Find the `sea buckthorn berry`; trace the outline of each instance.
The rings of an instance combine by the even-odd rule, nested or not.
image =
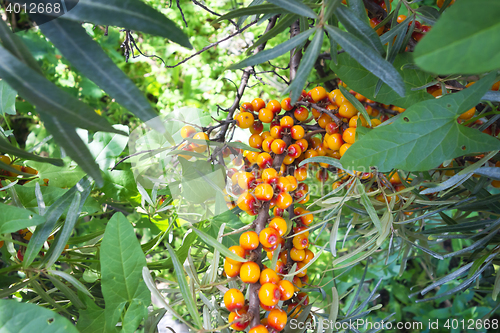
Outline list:
[[[263,139],[262,138],[259,134],[253,134],[249,139],[249,146],[253,148],[260,149],[262,146]]]
[[[291,135],[294,140],[299,140],[303,138],[305,134],[305,131],[303,127],[299,125],[296,125],[291,128]]]
[[[286,147],[286,143],[282,140],[280,139],[276,139],[272,142],[271,147],[272,152],[278,155],[282,154],[285,151]]]
[[[299,279],[303,282],[302,283],[306,284],[309,283],[309,276],[307,275]]]
[[[342,137],[344,141],[345,142],[351,144],[355,142],[355,138],[356,128],[350,127],[345,130],[344,131]]]
[[[415,31],[415,32],[412,33],[412,37],[418,42],[424,37],[424,34]]]
[[[277,217],[282,217],[284,213],[284,210],[277,207],[274,207],[273,211],[273,215]]]
[[[227,290],[223,297],[225,306],[231,312],[239,310],[243,308],[245,304],[245,299],[243,293],[237,289],[234,288]]]
[[[276,206],[282,209],[286,209],[287,208],[292,204],[293,200],[291,196],[291,195],[286,192],[283,192],[279,194],[277,198]]]
[[[323,87],[317,86],[310,91],[310,95],[312,99],[315,103],[320,101],[328,97],[328,93],[327,92]]]
[[[258,296],[261,303],[267,306],[273,306],[277,305],[281,297],[281,294],[278,285],[271,283],[266,283],[262,284],[259,290]]]
[[[292,248],[290,252],[291,259],[297,262],[303,261],[305,257],[305,253],[304,249],[300,249]]]
[[[311,147],[313,148],[313,149],[318,147],[322,143],[320,138],[318,137],[312,137],[310,140]]]
[[[258,234],[254,231],[246,231],[240,235],[239,242],[240,246],[245,250],[252,250],[256,249],[259,245],[260,244]]]
[[[306,292],[301,292],[297,294],[297,298],[300,304],[304,306],[308,305],[309,303],[309,297]]]
[[[279,238],[279,233],[276,229],[268,227],[262,230],[259,235],[259,240],[261,244],[265,247],[271,247],[277,244],[278,244]]]
[[[316,179],[321,182],[323,183],[327,181],[329,177],[328,172],[326,169],[322,168],[323,169],[318,170],[316,174]]]
[[[0,248],[2,248],[4,244],[4,241],[0,241]]]
[[[300,278],[296,276],[294,276],[292,280],[292,282],[295,288],[295,290],[297,293],[300,289],[298,288],[302,288],[303,284]]]
[[[277,184],[277,188],[282,192],[286,192],[290,191],[293,186],[294,185],[290,184],[290,180],[288,178],[284,177],[279,177],[278,180]]]
[[[254,151],[249,151],[246,155],[245,157],[249,163],[251,165],[255,164],[259,155],[259,153]]]
[[[329,94],[329,98],[331,102],[337,104],[339,107],[347,101],[345,97],[340,90],[341,89],[335,89]]]
[[[255,181],[255,177],[253,173],[249,172],[243,172],[238,175],[238,185],[243,189],[253,188]]]
[[[288,116],[284,116],[284,117],[280,119],[280,126],[283,128],[292,128],[294,125],[294,121],[292,117]]]
[[[317,122],[318,124],[321,128],[325,128],[328,123],[332,122],[332,119],[328,114],[324,113],[318,118]]]
[[[270,311],[276,308],[276,306],[270,306],[264,305],[261,301],[260,303],[260,307],[266,311]],[[268,319],[266,318],[265,318],[266,320]],[[266,326],[268,326],[267,324]]]
[[[297,249],[304,249],[308,247],[309,243],[308,238],[304,235],[306,234],[300,234],[293,237],[293,246]]]
[[[249,129],[252,134],[258,134],[262,133],[263,129],[263,125],[261,121],[254,121],[254,122],[250,128]]]
[[[298,186],[298,190],[305,190],[307,193],[309,190],[309,188],[307,184],[305,183],[299,183]]]
[[[261,285],[264,285],[266,283],[278,284],[281,279],[278,276],[275,271],[269,268],[266,268],[261,272],[259,281]]]
[[[260,168],[269,168],[272,164],[273,160],[270,154],[266,152],[264,152],[259,154],[256,162],[257,164]]]
[[[357,114],[357,110],[350,102],[346,102],[339,107],[339,114],[340,116],[346,118],[350,118]]]
[[[263,170],[262,175],[262,179],[265,183],[272,184],[277,182],[279,177],[278,174],[278,172],[273,168],[267,168]]]
[[[299,145],[295,144],[291,144],[288,148],[288,156],[292,157],[294,159],[300,156],[302,152],[302,151]]]
[[[296,119],[301,122],[307,120],[309,117],[309,112],[307,109],[307,108],[300,106],[302,107],[298,107],[294,112],[295,119]]]
[[[316,120],[320,117],[322,113],[316,109],[314,108],[312,108],[311,111],[314,118]]]
[[[250,112],[255,111],[252,104],[253,103],[247,102],[243,103],[242,103],[240,107],[240,111],[243,112]]]
[[[307,168],[304,164],[304,166],[300,167],[294,170],[294,176],[298,182],[303,181],[306,179],[307,179]]]
[[[280,104],[282,109],[286,111],[291,111],[293,108],[293,106],[291,102],[291,98],[289,97],[287,97],[282,100]]]
[[[391,184],[401,184],[401,180],[399,176],[398,172],[394,172],[389,180]]]
[[[407,16],[405,15],[399,15],[397,18],[397,23],[402,23],[405,19],[406,21]]]
[[[445,0],[437,0],[437,6],[440,8],[442,8],[443,4],[444,6]],[[454,0],[452,0],[449,5],[450,6],[456,1]]]
[[[371,119],[371,123],[372,127],[376,127],[381,124],[381,121],[378,119]]]
[[[309,150],[305,151],[304,156],[306,159],[309,158],[315,157],[318,156],[318,152],[312,149],[307,149]]]
[[[358,93],[355,93],[355,98],[361,102],[365,102],[366,101],[366,97]]]
[[[261,133],[261,136],[263,139],[264,140],[270,137],[271,137],[271,135],[269,131],[265,131]]]
[[[283,330],[287,322],[287,313],[284,311],[280,309],[273,309],[269,314],[267,318],[268,318],[268,322],[269,326],[273,328],[278,331],[279,331]]]
[[[291,175],[289,175],[285,177],[289,180],[289,181],[291,185],[290,187],[290,191],[295,191],[297,189],[298,185],[297,179],[293,176]]]
[[[255,207],[256,200],[254,196],[248,192],[247,191],[243,193],[238,197],[237,204],[240,209],[244,211],[250,211],[254,209]]]
[[[498,91],[500,88],[500,81],[499,81],[495,83],[494,83],[491,88],[491,90],[496,91]]]
[[[307,140],[303,138],[304,139],[297,140],[295,143],[300,146],[302,152],[304,152],[308,149],[309,145]]]
[[[459,116],[459,119],[465,120],[469,120],[470,119],[474,116],[476,109],[475,107],[474,107],[463,113]]]
[[[270,185],[266,183],[258,185],[255,189],[255,195],[258,200],[265,201],[270,201],[272,198],[274,194],[273,187]]]
[[[261,99],[259,98],[255,98],[251,103],[253,107],[253,110],[257,112],[266,106],[265,102]]]
[[[275,139],[272,137],[267,137],[267,138],[263,140],[261,149],[262,148],[265,152],[271,152],[272,150],[272,144]]]
[[[275,114],[278,114],[281,110],[282,108],[280,102],[276,100],[272,100],[267,104],[266,108],[270,110]]]
[[[310,262],[314,257],[314,253],[308,249],[303,250],[305,251],[305,257],[303,261],[301,262],[304,262],[306,264]]]
[[[184,138],[190,137],[196,133],[197,132],[196,130],[193,126],[187,125],[181,128],[181,137]],[[8,164],[10,164],[9,162]]]
[[[278,230],[279,235],[282,236],[286,233],[287,229],[287,225],[285,220],[281,217],[275,217],[270,221],[269,226],[269,227],[275,229],[277,232]]]
[[[347,149],[353,144],[345,143],[340,147],[339,152],[341,156],[343,156],[347,150]]]
[[[332,121],[327,124],[326,123],[325,129],[327,133],[327,134],[331,135],[335,133],[338,133],[339,129],[339,126],[334,122]]]
[[[258,264],[252,261],[247,262],[243,263],[240,269],[240,277],[243,282],[248,283],[255,283],[259,281],[260,275],[260,268]]]
[[[309,236],[309,231],[307,231],[307,227],[303,226],[295,226],[293,229],[294,234],[299,235],[303,235],[308,238]]]
[[[243,129],[248,128],[252,126],[254,122],[254,117],[252,113],[248,112],[240,112],[235,118],[238,127],[239,127]]]
[[[286,265],[282,262],[284,261],[278,260],[275,267],[275,271],[279,274],[285,274],[286,270]]]
[[[256,326],[255,326],[250,329],[249,332],[250,333],[269,333],[268,329],[265,326],[261,324]]]
[[[296,318],[302,311],[302,305],[300,305],[297,303],[292,303],[288,305],[287,309],[287,313],[291,314],[288,316],[291,318]]]
[[[236,320],[242,317],[242,315],[247,314],[247,310],[245,306],[244,308],[240,310],[237,312],[231,312],[229,315],[228,319],[229,323],[231,323]],[[237,331],[242,331],[246,329],[249,324],[249,320],[244,322],[235,322],[235,323],[231,325],[231,328]]]
[[[270,132],[272,137],[276,139],[281,139],[283,135],[283,128],[280,126],[273,126]]]
[[[371,27],[374,28],[379,24],[381,23],[381,20],[375,17],[371,19],[370,20],[369,22]],[[384,30],[384,27],[380,27],[380,28],[376,30],[376,32],[379,36],[383,34]]]
[[[292,298],[293,295],[295,290],[293,285],[292,282],[285,280],[281,280],[278,285],[279,288],[281,293],[281,297],[280,300],[285,301],[291,298]]]
[[[308,268],[304,269],[300,272],[296,274],[299,278],[302,277],[306,276],[307,272],[307,269]],[[297,265],[297,271],[303,268],[306,264],[302,261],[303,262],[298,262]]]
[[[238,256],[242,258],[245,258],[246,252],[244,248],[240,246],[236,245],[229,247],[229,250]],[[242,262],[236,261],[228,257],[227,256],[226,260],[233,264],[242,264]]]
[[[359,118],[358,116],[353,116],[349,121],[349,127],[353,128],[357,128],[357,122]],[[366,127],[368,124],[366,120],[361,115],[361,124]]]
[[[263,123],[271,123],[274,118],[274,113],[270,110],[266,108],[262,108],[264,109],[259,110],[258,119]]]
[[[301,223],[307,226],[308,226],[313,222],[313,218],[314,220],[313,214],[310,213],[310,211],[304,210],[300,215],[302,215],[303,216],[300,216]],[[304,215],[303,215],[302,214],[306,214]]]
[[[327,142],[329,149],[334,150],[339,150],[340,148],[344,143],[342,136],[340,133],[334,133],[328,138],[328,142]]]
[[[270,129],[271,128],[275,126],[280,126],[280,121],[277,119],[273,119],[273,120],[270,125]]]
[[[224,263],[224,271],[227,276],[233,278],[231,277],[235,277],[239,275],[241,266],[242,266],[242,263],[233,264],[226,259]]]
[[[309,196],[305,190],[297,190],[294,194],[295,198],[296,198],[300,200],[299,203],[303,204],[308,202],[309,200]]]

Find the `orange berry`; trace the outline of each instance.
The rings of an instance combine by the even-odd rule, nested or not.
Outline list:
[[[287,229],[287,225],[285,219],[284,219],[281,217],[275,217],[270,221],[269,226],[269,227],[275,229],[277,232],[278,230],[279,235],[282,236],[286,233]]]
[[[268,322],[269,326],[279,331],[283,330],[287,322],[287,314],[285,311],[278,309],[273,309],[269,314],[267,318],[268,318]]]
[[[291,259],[297,262],[303,261],[305,257],[305,253],[304,249],[300,249],[292,248],[290,252]]]
[[[231,312],[239,310],[243,308],[245,304],[245,299],[243,293],[237,289],[233,288],[231,289],[230,289],[224,294],[224,298],[223,298],[225,306]]]
[[[242,263],[233,264],[226,259],[224,263],[224,271],[227,276],[231,278],[239,275],[241,266],[242,266]]]
[[[240,209],[244,211],[250,211],[254,209],[255,207],[256,200],[254,196],[248,192],[246,191],[240,195],[237,201],[237,204]]]
[[[463,113],[459,116],[459,119],[466,120],[468,120],[472,118],[475,114],[476,108],[474,107]]]
[[[496,188],[500,188],[500,180],[493,180],[491,183],[492,186]]]
[[[302,152],[305,152],[308,148],[309,145],[307,140],[303,138],[301,139],[296,141],[295,143],[300,146]]]
[[[290,188],[289,192],[291,191],[295,191],[297,189],[298,185],[297,181],[295,177],[291,175],[287,175],[289,176],[284,177],[289,180],[290,185],[289,188]]]
[[[340,147],[339,152],[341,156],[343,156],[347,150],[347,149],[353,144],[345,143]]]
[[[289,156],[294,159],[299,157],[302,153],[302,151],[299,145],[295,144],[291,144],[288,148],[287,150],[288,152],[288,156]],[[285,164],[287,164],[286,162]]]
[[[339,115],[342,117],[346,118],[350,118],[357,114],[357,109],[349,102],[347,101],[339,107]]]
[[[229,323],[231,323],[236,320],[242,317],[242,315],[246,314],[248,310],[247,307],[245,307],[236,312],[231,312],[229,315],[228,319]],[[244,331],[249,324],[249,320],[244,322],[238,322],[231,325],[231,328],[237,331]]]
[[[316,109],[312,108],[311,111],[314,118],[316,120],[320,117],[322,113]]]
[[[285,209],[289,207],[292,204],[293,200],[291,196],[291,195],[286,192],[281,192],[277,197],[276,205],[278,208]]]
[[[359,117],[357,116],[353,116],[349,121],[349,127],[353,128],[357,128],[357,121]],[[361,122],[362,126],[367,126],[368,124],[366,120],[361,115]]]
[[[317,122],[318,124],[321,128],[325,128],[328,123],[332,122],[332,119],[328,114],[324,113],[318,118]]]
[[[306,276],[307,272],[307,269],[305,269],[295,275],[299,276],[297,277],[302,277]],[[297,265],[297,271],[303,268],[303,267],[307,264],[302,261],[303,262],[298,262]]]
[[[315,103],[320,101],[328,97],[328,94],[326,90],[322,87],[319,86],[314,88],[310,91],[310,95],[313,100]]]
[[[286,147],[286,142],[280,139],[276,139],[272,142],[271,147],[272,152],[273,152],[278,155],[282,154],[285,151]]]
[[[371,27],[374,28],[381,22],[381,20],[375,17],[371,19],[370,20],[369,22]],[[384,31],[384,27],[380,27],[380,28],[376,30],[376,31],[379,36],[382,35]]]
[[[250,333],[267,333],[269,332],[267,328],[263,325],[261,324],[256,326],[255,326],[250,329],[249,332]]]
[[[273,160],[270,154],[266,152],[264,152],[259,154],[256,162],[257,164],[260,168],[269,168],[272,164]]]
[[[300,106],[302,107],[298,107],[294,112],[295,119],[296,119],[301,122],[307,120],[309,117],[309,112],[307,109],[307,108]]]
[[[249,129],[252,134],[258,134],[262,133],[263,129],[263,125],[261,121],[254,121],[254,122],[250,128]],[[263,137],[262,139],[264,139]]]
[[[329,148],[330,149],[336,151],[334,150],[339,150],[340,148],[344,143],[342,136],[340,133],[335,133],[331,135],[330,136],[327,141],[327,144]]]
[[[344,141],[345,142],[351,144],[355,142],[355,138],[356,128],[350,127],[345,130],[344,131],[342,137]]]
[[[285,274],[286,268],[286,267],[282,260],[278,260],[275,267],[275,271],[279,274]]]
[[[282,100],[280,104],[282,109],[286,111],[291,111],[293,109],[293,105],[291,103],[291,99],[292,98],[288,97]]]
[[[312,214],[309,211],[305,210],[300,214],[300,219],[302,223],[303,224],[307,226],[308,226],[312,223],[314,218]]]
[[[339,128],[339,126],[333,121],[326,124],[325,129],[329,135],[333,134],[338,132]]]
[[[304,181],[307,177],[307,168],[304,164],[304,166],[298,168],[294,170],[294,175],[297,181]]]
[[[262,143],[262,147],[261,147],[265,152],[269,152],[272,151],[272,144],[275,139],[273,137],[269,136],[270,137],[265,138]]]
[[[499,81],[495,83],[494,83],[491,88],[491,90],[496,91],[498,91],[500,88],[500,81]]]
[[[268,227],[262,230],[259,235],[259,240],[261,244],[265,247],[271,247],[277,244],[278,244],[279,238],[279,233],[276,229]]]
[[[4,244],[4,241],[0,241],[0,248],[2,248]]]
[[[249,146],[253,148],[260,149],[262,146],[263,139],[262,138],[259,134],[253,134],[249,139]]]
[[[193,126],[187,125],[181,128],[181,137],[184,138],[190,137],[196,133],[197,132],[196,130]]]
[[[304,292],[299,292],[297,296],[298,299],[300,304],[304,306],[308,305],[309,303],[309,296]]]
[[[261,273],[259,281],[261,285],[264,285],[266,283],[279,284],[277,283],[281,280],[280,279],[274,270],[273,270],[269,268],[265,268]]]
[[[439,8],[443,8],[442,7],[444,4],[445,0],[437,0],[437,5]],[[452,0],[449,5],[450,6],[456,1],[454,0]]]
[[[381,121],[378,119],[371,119],[371,123],[373,128],[376,127],[381,124]]]
[[[303,138],[305,134],[305,131],[303,127],[299,125],[296,125],[291,128],[291,135],[294,140],[299,140]]]
[[[406,21],[407,16],[405,15],[399,15],[397,18],[397,23],[402,23],[405,19]]]
[[[295,290],[297,293],[300,289],[298,288],[302,288],[303,284],[300,278],[296,276],[294,276],[292,280],[292,282],[295,288]]]
[[[294,236],[292,242],[293,240],[293,246],[298,250],[307,248],[309,244],[308,237],[304,234],[301,234]]]
[[[262,108],[264,109],[259,110],[259,114],[258,116],[259,120],[263,123],[271,123],[274,118],[274,113],[270,110],[266,108]]]
[[[270,131],[272,137],[276,139],[281,139],[283,135],[283,129],[282,127],[278,125],[279,126],[273,126]]]
[[[249,172],[243,172],[238,174],[238,184],[242,189],[246,189],[254,187],[255,183],[255,177],[253,173]]]
[[[263,170],[262,175],[262,180],[266,183],[270,184],[275,183],[278,181],[278,172],[273,168],[267,168]]]
[[[249,102],[244,102],[246,103],[242,103],[240,107],[240,111],[242,112],[255,111],[252,104]]]
[[[229,250],[238,256],[242,258],[245,258],[246,252],[245,254],[245,250],[243,247],[235,245],[230,247]],[[232,264],[242,264],[242,262],[236,261],[228,257],[225,259]]]
[[[265,283],[260,287],[258,296],[261,303],[267,306],[275,306],[279,301],[281,297],[281,293],[278,286],[276,284],[270,283]]]
[[[293,285],[292,282],[285,280],[281,280],[278,284],[281,294],[281,296],[280,300],[285,301],[289,299],[293,296],[295,290]]]
[[[293,230],[294,234],[299,235],[304,235],[304,237],[309,237],[309,231],[307,231],[307,227],[303,226],[297,226],[293,228]]]
[[[308,249],[303,250],[305,251],[305,256],[302,262],[306,264],[310,262],[314,257],[314,253]]]
[[[253,107],[253,110],[257,112],[258,111],[265,107],[266,104],[265,103],[262,99],[258,98],[255,98],[251,103]]]
[[[278,114],[281,110],[282,108],[280,102],[276,100],[272,100],[267,104],[266,108],[270,110],[275,114]]]
[[[274,195],[274,191],[272,186],[266,183],[262,184],[259,184],[255,189],[255,195],[258,200],[265,201],[270,201]]]
[[[306,190],[297,190],[295,193],[295,197],[298,199],[300,199],[299,203],[304,204],[308,202],[309,200],[309,195],[308,195]]]
[[[248,112],[240,112],[235,118],[236,122],[238,127],[243,128],[243,129],[248,128],[252,126],[254,122],[254,117],[252,113]]]
[[[292,128],[293,124],[294,126],[294,121],[292,117],[288,116],[284,116],[284,117],[280,119],[280,126],[283,128]]]
[[[316,150],[308,149],[310,150],[305,151],[304,157],[307,159],[308,158],[310,158],[318,156],[318,152],[314,151]]]
[[[241,247],[245,250],[253,250],[257,248],[260,243],[259,244],[259,239],[258,234],[254,231],[246,231],[240,235],[239,241],[240,247]]]
[[[240,271],[240,277],[243,282],[248,283],[255,283],[259,281],[260,275],[260,268],[258,264],[252,261],[250,261],[242,264]]]
[[[394,172],[389,180],[391,184],[401,184],[401,180],[399,176],[398,172]]]
[[[322,168],[316,172],[316,178],[318,181],[323,183],[327,181],[329,177],[327,170],[323,168]]]

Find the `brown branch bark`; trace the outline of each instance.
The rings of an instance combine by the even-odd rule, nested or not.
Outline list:
[[[301,49],[300,49],[295,48],[290,51],[290,83],[295,78],[298,67],[299,66],[302,55],[302,53]],[[294,37],[300,33],[300,27],[299,20],[297,20],[291,25],[290,32],[290,38]]]

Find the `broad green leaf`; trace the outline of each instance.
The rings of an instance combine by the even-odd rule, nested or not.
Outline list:
[[[269,31],[263,35],[247,50],[246,55],[251,54],[251,51],[260,45],[266,42],[279,34],[289,28],[291,24],[297,20],[298,16],[294,14],[287,14],[282,17],[276,25]]]
[[[93,157],[85,144],[78,135],[74,127],[57,118],[47,114],[40,114],[40,118],[43,122],[48,131],[52,134],[55,141],[59,145],[64,149],[68,156],[72,158],[86,173],[94,179],[98,187],[103,187],[103,181],[101,172]]]
[[[142,277],[142,268],[147,265],[146,261],[133,227],[123,214],[115,213],[107,225],[102,242],[100,255],[102,280],[102,292],[105,303],[106,325],[107,329],[113,329],[122,316],[123,331],[135,331],[143,318],[147,318],[147,307],[150,303],[150,293]],[[126,305],[128,309],[125,314],[121,313]]]
[[[367,122],[370,127],[371,127],[371,119],[362,103],[351,94],[343,86],[339,85],[339,88],[342,93],[349,102],[360,112],[363,117]]]
[[[80,333],[106,333],[106,325],[105,310],[96,305],[88,296],[83,296],[84,301],[87,307],[85,310],[79,310],[79,318],[76,325]]]
[[[72,275],[69,274],[61,271],[49,270],[47,270],[47,272],[53,275],[58,276],[62,278],[70,283],[77,289],[90,297],[93,297],[85,286]]]
[[[196,303],[190,290],[184,273],[184,269],[175,252],[169,243],[165,243],[168,251],[171,257],[176,275],[177,281],[178,284],[185,303],[188,310],[197,327],[201,328],[203,325],[200,317],[198,311]]]
[[[382,56],[385,52],[379,36],[373,28],[365,21],[359,18],[353,10],[344,6],[339,6],[336,11],[337,18],[344,26],[348,32],[352,34],[368,45],[372,47],[372,49],[377,51]]]
[[[341,80],[346,83],[348,87],[368,98],[388,105],[392,104],[403,108],[407,108],[419,102],[430,99],[434,99],[432,95],[428,94],[425,89],[416,91],[410,90],[424,85],[432,80],[430,75],[422,71],[415,69],[402,69],[402,66],[411,62],[411,54],[405,53],[397,55],[394,62],[394,66],[403,78],[405,86],[406,95],[402,98],[388,86],[384,84],[377,95],[377,97],[374,96],[376,85],[378,81],[377,77],[358,63],[355,59],[346,53],[338,54],[338,65],[330,64],[331,67]]]
[[[378,127],[372,130],[351,146],[340,160],[345,168],[366,169],[373,165],[381,172],[387,172],[395,168],[411,171],[422,171],[437,167],[443,161],[467,154],[496,150],[500,150],[500,141],[475,129],[458,124],[457,119],[462,113],[476,105],[495,79],[495,73],[492,73],[472,86],[457,93],[448,95],[435,100],[421,102],[409,108],[395,121],[390,125]]]
[[[251,3],[248,7],[236,9],[219,17],[215,22],[218,22],[229,19],[245,16],[251,15],[268,14],[275,14],[285,12],[289,13],[290,11],[279,7],[273,4],[251,5]]]
[[[79,22],[83,21],[101,25],[109,25],[124,28],[128,30],[139,31],[166,38],[187,48],[192,48],[192,47],[187,37],[177,25],[162,14],[140,0],[129,0],[125,1],[119,0],[108,0],[104,2],[99,0],[65,0],[66,6],[73,8],[64,14],[62,18]],[[16,2],[25,3],[29,3],[29,1],[23,0],[16,0]],[[44,0],[45,3],[51,0]],[[56,12],[52,14],[58,16]],[[46,15],[52,15],[47,12]]]
[[[18,35],[13,33],[12,31],[3,20],[0,20],[0,41],[3,46],[7,50],[21,61],[42,75],[42,71],[39,66],[35,58],[34,58],[26,45]]]
[[[108,197],[113,198],[119,201],[127,201],[136,196],[138,193],[136,182],[132,171],[129,169],[127,170],[116,170],[104,172],[104,185],[101,189]]]
[[[56,278],[50,275],[47,275],[47,276],[54,286],[56,288],[64,294],[71,303],[73,305],[78,309],[83,309],[86,307],[73,290],[63,282]]]
[[[296,102],[300,96],[311,71],[320,53],[323,40],[324,32],[323,30],[318,30],[310,44],[307,48],[298,68],[296,75],[293,81],[289,87],[292,103]],[[311,29],[307,31],[316,31],[316,29]]]
[[[91,80],[118,102],[143,121],[147,122],[158,116],[144,95],[118,66],[108,57],[99,44],[90,37],[80,23],[57,18],[40,26],[42,31],[77,70]],[[165,131],[160,122],[152,121],[148,125],[161,132]]]
[[[0,202],[0,234],[14,233],[22,229],[33,226],[39,225],[45,222],[45,218],[34,213],[26,209],[21,208],[1,203]]]
[[[4,114],[14,115],[16,114],[15,101],[17,94],[17,92],[8,85],[6,81],[2,80],[0,80],[0,114],[6,115]]]
[[[24,303],[9,299],[0,299],[0,332],[4,332],[8,333],[13,332],[26,332],[49,333],[78,333],[77,329],[69,320],[55,312],[34,304]]]
[[[229,66],[228,69],[239,69],[247,67],[252,66],[265,62],[269,60],[274,59],[298,46],[303,42],[307,40],[312,33],[316,31],[316,29],[309,29],[290,39],[283,43],[282,43],[271,49],[260,52],[236,64]]]
[[[70,158],[67,157],[63,160],[67,163],[61,167],[50,165],[46,163],[36,162],[31,162],[25,163],[29,166],[37,170],[40,179],[49,179],[49,185],[58,187],[62,188],[66,188],[74,186],[85,174],[80,167],[71,162]]]
[[[42,157],[29,153],[24,150],[11,145],[6,139],[0,136],[0,150],[5,153],[20,157],[24,159],[29,160],[37,161],[45,163],[49,163],[56,166],[63,166],[64,162],[60,159],[50,158],[46,158]]]
[[[91,185],[88,179],[84,178],[54,202],[46,211],[43,217],[46,219],[45,223],[38,226],[33,234],[27,247],[23,262],[23,267],[28,267],[36,257],[41,249],[44,243],[52,232],[58,220],[69,206],[77,191],[78,192],[82,193],[89,190]]]
[[[378,53],[365,43],[353,35],[338,28],[326,25],[325,28],[329,34],[332,34],[332,38],[349,54],[360,64],[370,72],[379,78],[385,83],[401,97],[405,97],[405,87],[403,79],[397,70]],[[341,63],[339,59],[339,67]]]
[[[20,61],[4,48],[0,45],[0,56],[2,60],[0,63],[0,77],[6,81],[13,89],[17,90],[18,94],[31,103],[39,108],[42,113],[50,114],[72,125],[92,130],[116,132],[106,120],[95,113],[93,109],[61,89],[41,75]]]
[[[223,168],[219,167],[213,167],[213,165],[205,160],[198,160],[194,162],[190,162],[183,158],[178,158],[179,161],[182,166],[182,176],[181,180],[182,190],[181,194],[184,199],[190,202],[200,204],[206,201],[214,198],[214,193],[221,192],[225,185],[225,179],[226,177]]]
[[[218,250],[221,254],[234,260],[240,262],[246,262],[247,260],[243,258],[238,256],[232,252],[226,247],[219,242],[217,240],[206,233],[198,229],[194,228],[192,229],[202,240],[202,241]]]
[[[485,72],[500,68],[500,11],[500,2],[495,0],[461,0],[446,10],[432,29],[417,45],[413,54],[416,64],[424,70],[438,74],[473,74]]]
[[[297,0],[268,0],[268,2],[272,3],[284,10],[294,13],[298,15],[307,17],[315,19],[318,17],[316,13],[302,2]]]

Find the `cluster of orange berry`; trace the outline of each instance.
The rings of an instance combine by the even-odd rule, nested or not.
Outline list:
[[[0,155],[0,161],[5,164],[9,165],[20,172],[26,173],[34,176],[38,174],[38,171],[30,167],[27,167],[22,165],[18,165],[12,164],[12,161],[9,156],[4,155]],[[20,174],[0,169],[0,181],[5,178],[8,177],[13,178],[17,178]],[[17,184],[23,185],[30,180],[26,180],[20,179]],[[48,179],[44,179],[44,183],[48,184]],[[0,189],[2,186],[0,182],[0,184]]]
[[[29,242],[33,234],[32,233],[29,229],[25,228],[25,229],[18,230],[17,232],[24,241]],[[26,248],[26,247],[22,246],[24,247],[19,248],[16,255],[19,261],[23,262]],[[50,235],[47,240],[49,244],[50,244],[53,239],[54,241],[54,236]],[[0,248],[3,247],[4,243],[3,241],[0,241]],[[69,249],[69,245],[65,245],[65,250]],[[44,252],[39,253],[43,256]]]

